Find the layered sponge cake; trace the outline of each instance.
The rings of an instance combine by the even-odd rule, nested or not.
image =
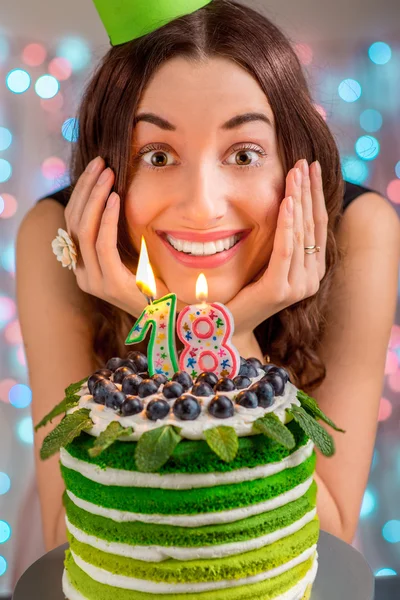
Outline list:
[[[285,369],[252,361],[242,361],[241,375],[230,383],[205,372],[194,381],[184,372],[176,373],[172,381],[138,371],[144,364],[137,356],[136,372],[122,376],[120,370],[130,358],[107,363],[106,368],[67,388],[63,404],[44,419],[39,426],[64,410],[66,416],[46,438],[42,450],[43,459],[59,450],[61,469],[66,489],[63,499],[69,547],[67,551],[62,586],[68,600],[151,600],[155,598],[212,600],[225,599],[299,600],[308,597],[317,571],[319,524],[316,508],[317,487],[313,478],[316,461],[315,445],[328,456],[333,453],[332,439],[316,420],[321,419],[336,427],[319,409],[314,400],[293,386]]]

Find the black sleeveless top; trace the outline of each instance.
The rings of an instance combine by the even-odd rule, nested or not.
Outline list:
[[[347,208],[352,201],[363,193],[375,191],[369,188],[359,185],[358,185],[345,181],[345,189],[343,201],[343,210]],[[37,202],[41,202],[39,201],[50,198],[55,200],[61,204],[65,207],[67,205],[70,196],[72,192],[72,186],[68,186],[57,191],[49,193],[45,196],[38,199]]]

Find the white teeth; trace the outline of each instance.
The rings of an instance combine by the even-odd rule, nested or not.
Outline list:
[[[234,246],[239,241],[240,237],[239,235],[235,235],[211,242],[201,243],[203,242],[192,242],[185,240],[175,238],[167,234],[167,241],[178,251],[196,256],[200,256],[204,255],[209,256],[224,251],[228,250]]]

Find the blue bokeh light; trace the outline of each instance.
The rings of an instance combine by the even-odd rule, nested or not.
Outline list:
[[[0,520],[0,544],[4,543],[10,539],[11,535],[11,528],[9,524],[6,521]]]
[[[399,160],[395,166],[395,173],[398,178],[400,178],[400,162]]]
[[[12,172],[12,168],[10,163],[6,160],[1,158],[0,161],[0,182],[3,183],[7,181],[11,178]]]
[[[22,94],[29,89],[31,82],[31,78],[28,72],[24,70],[20,69],[14,69],[8,73],[6,77],[6,85],[10,91],[16,94]]]
[[[17,429],[17,433],[21,441],[26,444],[33,444],[33,423],[31,417],[25,417],[18,422]]]
[[[4,35],[0,35],[0,64],[4,64],[7,60],[9,56],[9,50],[10,52],[9,44],[7,39]]]
[[[366,109],[361,113],[360,118],[360,124],[362,128],[366,131],[370,133],[378,131],[382,126],[383,121],[382,116],[380,112],[374,109]]]
[[[377,577],[388,576],[396,576],[397,574],[398,573],[394,570],[390,568],[381,568],[375,572],[375,576]]]
[[[363,161],[353,156],[344,156],[342,159],[342,172],[344,179],[352,183],[360,185],[366,180],[369,174],[369,170],[367,164]]]
[[[369,487],[367,488],[364,494],[363,500],[360,512],[360,517],[365,518],[372,514],[376,508],[377,503],[376,500],[376,496]]]
[[[341,82],[338,87],[338,91],[339,95],[344,101],[349,102],[354,102],[360,98],[362,91],[361,84],[360,86],[359,82],[353,79],[346,79]]]
[[[57,49],[57,55],[68,60],[73,70],[78,71],[83,69],[89,65],[91,58],[91,53],[88,44],[83,39],[76,37],[68,37],[60,43]]]
[[[382,534],[385,540],[391,543],[396,543],[400,542],[400,520],[390,520],[383,526],[382,530]]]
[[[6,559],[2,556],[0,556],[0,576],[2,576],[6,573],[8,565]]]
[[[44,99],[49,99],[54,97],[58,92],[60,88],[60,85],[57,79],[51,75],[43,75],[36,80],[35,86],[35,90],[38,96]]]
[[[23,384],[17,384],[12,386],[9,392],[9,400],[12,405],[16,408],[25,408],[31,404],[32,398],[32,391],[27,385]]]
[[[2,127],[0,127],[0,151],[3,151],[9,148],[12,142],[12,135],[8,128]]]
[[[356,153],[362,160],[366,161],[370,161],[375,159],[379,155],[380,149],[380,145],[378,140],[373,136],[369,135],[366,135],[359,137],[355,144],[355,149]]]
[[[62,134],[65,139],[70,142],[76,142],[79,137],[79,123],[78,119],[73,118],[69,118],[63,123],[62,128]]]
[[[15,273],[15,244],[10,244],[0,255],[0,263],[4,269],[9,273]],[[4,200],[0,197],[0,215],[4,207]]]
[[[368,54],[371,61],[378,65],[382,65],[387,63],[391,59],[392,53],[390,46],[384,42],[379,41],[372,44],[368,50]]]
[[[0,495],[4,495],[5,494],[9,491],[11,486],[11,482],[10,478],[6,473],[2,472],[0,472]]]

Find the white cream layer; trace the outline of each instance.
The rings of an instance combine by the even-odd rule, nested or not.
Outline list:
[[[119,522],[126,522],[137,521],[145,523],[175,525],[185,527],[199,527],[205,525],[209,525],[233,522],[272,510],[289,503],[299,498],[305,494],[313,482],[313,475],[304,482],[284,493],[261,503],[251,505],[239,508],[216,512],[200,513],[193,515],[172,515],[154,514],[136,513],[107,508],[94,504],[79,498],[67,489],[67,494],[75,505],[92,514],[98,515]]]
[[[157,473],[145,473],[107,467],[103,469],[98,466],[76,458],[70,455],[65,448],[61,448],[60,455],[62,465],[79,473],[90,480],[106,486],[135,487],[182,490],[186,489],[210,487],[244,482],[271,476],[286,469],[298,466],[311,456],[314,446],[310,439],[306,444],[279,462],[265,464],[250,468],[242,468],[227,472],[219,472],[191,474],[179,473],[161,475]]]
[[[186,561],[201,559],[219,558],[243,553],[264,547],[292,534],[300,530],[316,516],[316,509],[314,508],[298,520],[288,526],[256,538],[238,542],[202,547],[191,547],[159,546],[155,545],[147,546],[135,546],[128,544],[110,542],[88,534],[74,526],[66,517],[67,528],[78,541],[105,552],[147,562],[160,562],[172,558],[177,560]]]
[[[95,566],[85,561],[70,549],[73,558],[77,566],[83,570],[87,575],[96,581],[113,587],[156,594],[161,594],[198,593],[230,587],[237,587],[251,584],[261,582],[279,575],[285,572],[307,560],[316,552],[317,545],[315,544],[293,559],[268,571],[251,576],[235,580],[209,581],[205,582],[185,583],[172,583],[156,582],[112,573],[104,569]]]
[[[309,584],[310,585],[314,582],[318,568],[317,551],[312,566],[302,580],[301,580],[294,586],[283,594],[275,597],[274,600],[302,600],[302,599]],[[68,572],[64,569],[62,581],[62,589],[65,596],[70,600],[86,600],[88,599],[75,589],[69,579]]]
[[[285,387],[284,395],[275,397],[274,404],[267,408],[258,407],[254,409],[250,409],[235,405],[235,416],[225,419],[219,419],[211,416],[207,409],[212,397],[204,397],[198,398],[201,405],[201,413],[197,419],[192,421],[184,421],[177,419],[171,410],[166,418],[152,421],[147,418],[144,411],[136,415],[124,417],[120,415],[114,410],[96,403],[88,392],[86,384],[80,391],[80,400],[78,405],[68,410],[68,414],[85,407],[90,410],[90,417],[95,425],[87,433],[97,437],[104,431],[111,422],[117,421],[124,427],[133,427],[134,431],[130,436],[124,436],[123,441],[137,441],[146,431],[166,425],[174,425],[181,428],[180,435],[184,438],[195,440],[204,439],[204,430],[221,425],[233,427],[239,436],[246,436],[254,434],[252,427],[254,421],[268,413],[272,412],[284,423],[289,422],[285,411],[292,405],[301,406],[300,402],[297,398],[298,388],[288,381]],[[217,392],[232,398],[237,395],[239,391],[230,392]],[[143,399],[144,407],[153,398],[160,394],[156,394]],[[252,379],[252,383],[258,381],[265,373]],[[122,385],[116,384],[120,390]]]

